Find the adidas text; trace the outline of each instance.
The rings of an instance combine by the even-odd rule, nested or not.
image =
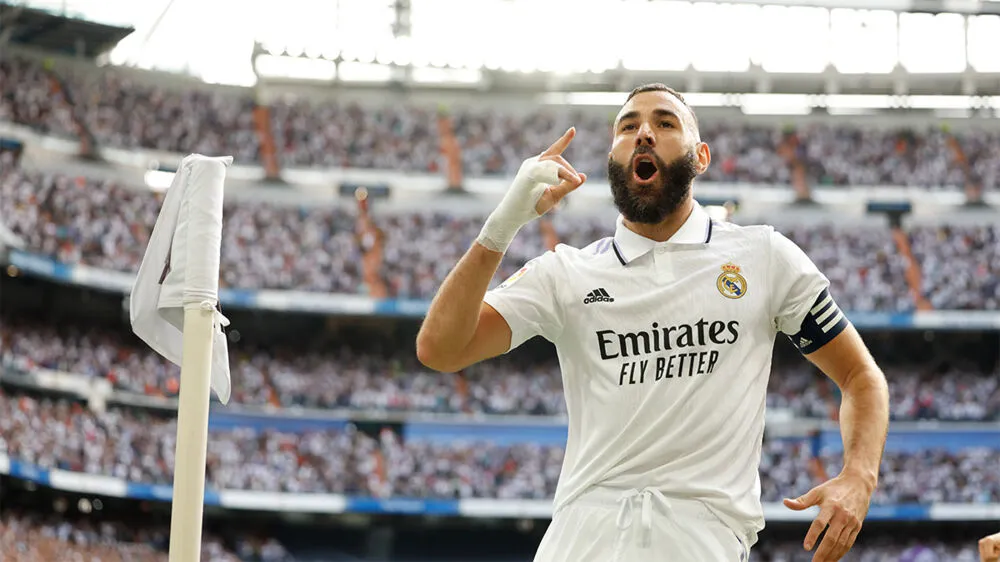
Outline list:
[[[614,302],[614,299],[605,289],[602,288],[596,289],[587,294],[583,302],[585,304],[590,304],[598,302]]]

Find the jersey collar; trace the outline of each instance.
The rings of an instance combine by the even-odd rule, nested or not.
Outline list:
[[[613,242],[614,252],[622,265],[626,265],[657,247],[679,244],[690,245],[706,244],[710,241],[712,233],[712,223],[708,214],[696,201],[688,218],[671,238],[664,242],[658,242],[640,235],[628,229],[624,224],[624,218],[619,214]]]

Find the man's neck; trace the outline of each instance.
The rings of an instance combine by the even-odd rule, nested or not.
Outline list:
[[[625,219],[624,224],[628,229],[644,237],[659,242],[663,242],[669,240],[681,227],[687,220],[694,208],[694,202],[692,197],[688,197],[681,205],[678,209],[669,215],[660,222],[651,224],[643,223],[636,223]]]

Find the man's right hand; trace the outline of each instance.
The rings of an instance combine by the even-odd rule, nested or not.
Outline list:
[[[526,224],[553,208],[559,201],[586,181],[586,175],[577,173],[562,155],[575,135],[575,128],[570,128],[565,134],[542,153],[523,162],[504,198],[487,220],[477,240],[480,244],[489,249],[501,253],[505,252],[519,229]]]
[[[1000,562],[1000,531],[998,533],[985,537],[979,541],[979,550],[981,562]]]

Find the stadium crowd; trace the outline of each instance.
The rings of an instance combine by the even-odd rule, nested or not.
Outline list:
[[[60,137],[75,137],[77,133],[72,117],[72,111],[63,93],[55,85],[42,67],[23,59],[0,56],[0,122],[6,121],[28,126],[44,134]]]
[[[0,154],[0,208],[5,226],[24,239],[27,249],[65,263],[78,263],[117,271],[136,272],[161,203],[161,196],[115,183],[19,169],[10,164],[11,156]],[[250,290],[269,289],[345,293],[362,293],[362,245],[354,212],[340,207],[294,207],[230,199],[225,212],[221,266],[223,286]],[[906,265],[887,228],[842,226],[829,224],[781,229],[807,252],[832,282],[832,290],[842,308],[855,311],[903,312],[915,307],[905,276]],[[374,215],[374,224],[385,235],[381,274],[395,298],[431,298],[450,269],[478,233],[484,217],[416,212]],[[924,268],[923,291],[936,308],[997,308],[1000,299],[1000,244],[995,225],[914,228],[911,233],[915,255]],[[560,241],[579,248],[613,233],[614,225],[595,217],[582,218],[556,213],[551,224]],[[535,222],[520,231],[493,282],[497,284],[547,248],[540,223]],[[958,259],[965,267],[951,267]]]
[[[840,562],[980,562],[974,541],[960,542],[935,540],[930,537],[914,538],[902,541],[884,540],[861,540],[842,558]],[[749,562],[812,562],[815,551],[805,551],[799,541],[789,541],[780,543],[768,542],[754,548],[751,552]]]
[[[249,429],[212,430],[207,479],[215,488],[414,497],[551,498],[564,452],[560,447],[462,442],[405,441],[389,428],[373,434],[348,425],[345,429],[296,433]],[[45,134],[74,139],[79,133],[73,114],[101,146],[234,155],[239,163],[260,162],[260,143],[253,121],[254,98],[249,90],[156,87],[112,70],[56,74],[29,60],[0,55],[0,120],[25,125]],[[241,404],[365,410],[550,415],[565,413],[558,368],[552,361],[534,364],[529,371],[503,358],[449,376],[428,372],[407,355],[364,354],[346,348],[326,355],[233,350],[234,401]],[[1000,187],[1000,133],[979,131],[951,134],[940,129],[886,130],[853,126],[803,126],[787,129],[705,121],[701,135],[713,146],[713,165],[701,181],[788,184],[791,178],[784,151],[791,146],[816,185],[963,186],[967,176],[949,144],[953,137],[962,148],[972,174],[987,190]],[[138,267],[161,197],[115,183],[20,170],[0,154],[0,217],[33,251],[64,262],[131,272]],[[40,466],[110,475],[139,482],[170,484],[176,423],[126,408],[97,412],[72,401],[0,393],[0,452]],[[346,209],[282,207],[242,201],[227,203],[222,262],[224,286],[248,289],[291,289],[336,293],[364,292],[355,213]],[[349,167],[437,173],[441,166],[437,110],[420,107],[363,105],[286,99],[270,103],[271,129],[281,164],[287,167]],[[26,372],[45,367],[111,380],[117,388],[141,393],[174,394],[179,369],[137,343],[101,331],[26,325],[5,320],[0,329],[0,368]],[[570,124],[580,131],[567,158],[592,177],[605,176],[610,115],[550,110],[525,113],[477,108],[449,109],[467,176],[508,175]],[[910,311],[915,305],[904,280],[906,264],[886,230],[845,228],[830,224],[785,230],[830,278],[840,306],[853,311]],[[908,236],[923,273],[923,294],[938,309],[1000,310],[1000,229],[987,226],[909,227]],[[0,517],[0,559],[24,562],[47,560],[164,560],[166,529],[66,520],[7,510]],[[483,218],[431,213],[374,216],[385,237],[383,274],[395,298],[429,298],[476,234]],[[1000,450],[969,450],[886,454],[875,502],[1000,502]],[[887,364],[893,419],[1000,420],[1000,376],[985,376],[957,362],[945,371]],[[805,468],[812,454],[804,441],[766,440],[760,466],[764,501],[779,501],[816,485]],[[812,417],[828,417],[835,390],[811,369],[781,367],[771,378],[767,405]],[[845,561],[975,561],[974,546],[914,540],[906,544],[874,543],[856,549]],[[292,558],[278,542],[244,539],[233,544],[211,536],[204,544],[205,560],[283,562]],[[495,284],[545,249],[544,235],[536,222],[521,232],[494,280]],[[611,233],[613,224],[565,219],[556,214],[553,224],[562,241],[578,247]],[[797,544],[760,545],[751,561],[795,562],[812,558]],[[823,454],[819,460],[829,474],[839,471],[840,456]]]
[[[104,72],[98,76],[82,77],[66,76],[65,79],[84,118],[84,124],[100,145],[128,149],[139,147],[171,152],[232,155],[237,162],[253,162],[259,158],[259,140],[253,124],[254,103],[248,92],[238,95],[216,91],[193,89],[181,84],[174,90],[144,84],[113,72]]]
[[[932,289],[925,292],[935,309],[1000,310],[1000,228],[988,228],[955,225],[951,226],[917,226],[909,229],[912,250],[916,259],[922,264],[923,286]]]
[[[964,159],[973,175],[989,190],[1000,184],[1000,134],[982,130],[954,134],[965,155],[958,159],[949,143],[952,134],[937,128],[888,130],[845,125],[833,127],[821,125],[784,129],[705,120],[701,136],[713,145],[714,163],[704,180],[788,184],[790,173],[783,152],[792,149],[819,185],[965,186]],[[259,142],[253,123],[254,94],[248,88],[209,89],[178,79],[175,89],[145,82],[137,75],[97,67],[90,72],[53,71],[83,117],[82,121],[100,144],[117,147],[234,154],[239,162],[260,162]],[[386,103],[380,106],[286,98],[269,102],[272,134],[280,162],[287,167],[354,167],[426,172],[440,169],[440,140],[436,109]],[[547,109],[527,113],[478,107],[457,107],[448,109],[468,176],[513,174],[526,156],[540,151],[571,124],[577,127],[579,136],[566,155],[578,170],[596,178],[605,176],[612,115],[605,111],[593,113]],[[54,94],[40,65],[27,59],[4,56],[0,73],[0,118],[64,136],[69,130],[59,94]]]
[[[72,520],[62,519],[32,511],[9,509],[0,518],[0,559],[11,562],[47,562],[57,559],[61,562],[162,562],[167,560],[163,547],[166,543],[166,529],[148,524],[137,525],[133,520],[127,524],[115,519],[87,517]],[[980,562],[973,541],[962,542],[935,540],[932,536],[901,540],[889,538],[866,539],[843,558],[843,562]],[[296,558],[274,539],[239,538],[231,550],[226,551],[219,537],[207,535],[203,541],[202,562],[293,562]],[[813,553],[804,551],[798,541],[761,540],[752,550],[749,562],[810,562]]]
[[[560,373],[555,359],[532,359],[525,368],[526,358],[504,357],[474,365],[460,373],[447,375],[429,371],[417,362],[411,351],[368,352],[344,346],[324,353],[278,349],[245,351],[233,346],[231,353],[234,403],[302,408],[378,411],[552,416],[566,414]],[[175,395],[178,389],[179,369],[134,338],[96,329],[71,326],[54,327],[4,318],[0,328],[0,368],[27,373],[40,368],[109,379],[117,389],[152,395]],[[1000,419],[1000,378],[959,360],[930,365],[894,359],[883,364],[890,384],[892,415],[894,420],[920,420],[983,421]],[[836,406],[835,385],[802,361],[776,363],[769,383],[768,408],[788,410],[803,417],[827,418]]]
[[[105,517],[81,517],[70,519],[58,514],[12,508],[6,508],[0,516],[0,558],[6,562],[95,562],[168,562],[167,548],[169,543],[168,527],[163,526],[141,525]],[[254,537],[238,537],[229,549],[221,537],[206,533],[202,540],[201,561],[206,562],[292,562],[292,558],[280,543],[273,539],[261,539]]]
[[[207,481],[213,488],[300,493],[334,493],[378,497],[539,499],[552,498],[562,463],[563,447],[536,443],[500,444],[473,440],[404,440],[388,426],[378,431],[362,431],[350,424],[343,427],[290,432],[262,428],[210,429],[213,435],[208,444]],[[13,458],[36,466],[105,475],[148,484],[171,483],[177,421],[126,408],[114,408],[98,413],[77,402],[0,393],[0,449]],[[875,503],[927,502],[1000,503],[1000,474],[994,469],[1000,462],[1000,449],[968,449],[953,451],[887,452],[883,461],[883,476],[875,497]],[[813,487],[805,469],[811,453],[807,441],[768,440],[761,461],[763,501],[775,502]],[[821,460],[831,475],[839,472],[840,455],[822,453]]]

